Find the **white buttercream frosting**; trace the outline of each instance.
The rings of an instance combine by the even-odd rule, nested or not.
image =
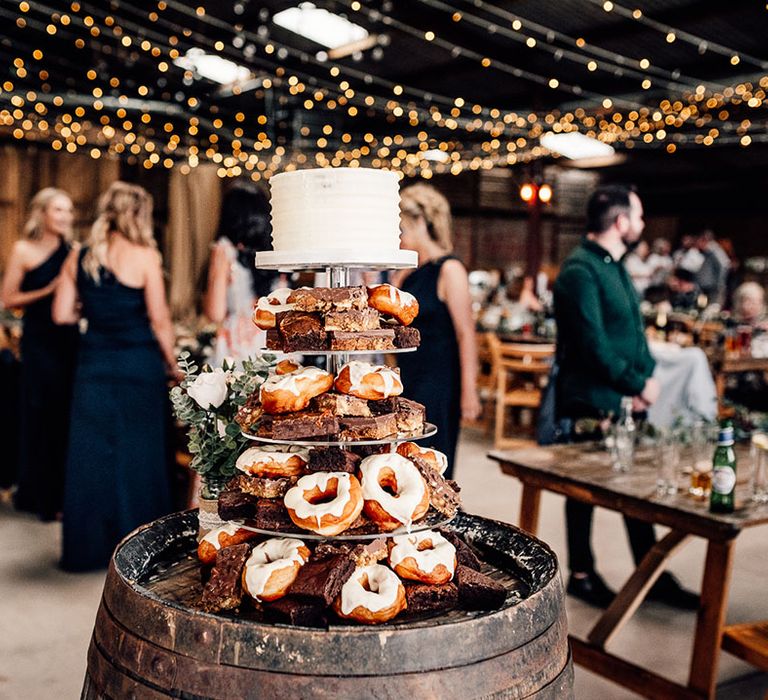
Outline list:
[[[396,574],[388,567],[378,564],[374,564],[364,567],[357,568],[350,579],[343,586],[341,592],[341,610],[343,614],[348,615],[356,608],[360,606],[374,613],[392,606],[397,600],[399,591],[402,587],[402,583]],[[367,577],[367,588],[362,584]]]
[[[294,290],[287,288],[280,288],[272,292],[268,295],[260,297],[257,302],[256,307],[258,310],[275,314],[281,312],[294,310],[294,304],[287,303],[287,299]]]
[[[237,469],[246,473],[251,473],[251,467],[255,464],[266,464],[273,463],[277,465],[285,464],[292,458],[297,456],[306,464],[309,460],[309,449],[296,446],[286,446],[274,445],[269,447],[259,446],[253,446],[244,451],[238,458],[235,465]]]
[[[388,294],[390,301],[394,304],[398,304],[407,307],[417,304],[417,300],[415,296],[408,292],[399,289],[392,285],[385,284],[372,287],[371,289],[374,290],[384,287],[388,288]]]
[[[209,542],[217,551],[221,548],[221,544],[219,541],[219,535],[224,534],[231,536],[235,535],[238,530],[242,528],[242,523],[235,521],[231,521],[222,526],[210,531],[204,535],[201,541]]]
[[[308,251],[378,251],[385,252],[398,250],[400,230],[399,181],[396,173],[371,168],[320,168],[281,173],[270,178],[273,246],[274,251],[294,251],[304,253]]]
[[[379,391],[383,394],[383,398],[400,395],[404,389],[398,372],[391,368],[383,365],[376,365],[360,361],[352,361],[343,366],[339,374],[346,368],[348,368],[351,393],[359,392],[364,390],[363,384],[365,377],[371,374],[379,375],[383,382],[383,386]]]
[[[351,497],[351,480],[356,478],[345,472],[319,472],[303,476],[297,481],[296,485],[287,491],[284,497],[284,505],[295,512],[297,517],[301,519],[315,518],[318,528],[321,528],[321,519],[327,515],[337,518],[342,516],[345,508]],[[317,487],[322,493],[328,489],[330,481],[336,479],[336,496],[329,501],[315,504],[309,503],[303,495]]]
[[[416,466],[406,458],[396,453],[389,453],[370,456],[362,460],[360,467],[362,491],[364,500],[376,501],[390,516],[410,528],[414,512],[424,497],[426,489],[426,485]],[[393,495],[384,490],[379,483],[379,473],[386,467],[393,470],[397,484],[397,494]]]
[[[389,560],[390,566],[395,567],[409,557],[414,559],[418,568],[426,574],[430,574],[441,564],[449,571],[452,578],[454,573],[456,558],[456,551],[454,545],[437,532],[433,531],[426,531],[418,533],[413,533],[392,537],[394,544],[389,553]],[[432,543],[430,548],[419,549],[420,545],[428,540]]]
[[[260,401],[264,392],[273,392],[277,390],[281,390],[286,391],[296,396],[300,396],[303,390],[301,385],[306,385],[307,382],[313,382],[322,377],[326,377],[331,376],[327,372],[315,367],[305,367],[287,374],[279,375],[275,374],[268,377],[261,386],[260,391]]]
[[[261,543],[255,547],[245,565],[245,584],[249,594],[258,601],[263,592],[270,577],[274,572],[297,563],[301,566],[306,562],[299,549],[306,546],[303,541],[292,538],[273,538]]]

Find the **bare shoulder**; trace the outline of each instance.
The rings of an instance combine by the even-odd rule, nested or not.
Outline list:
[[[34,259],[37,251],[33,242],[27,239],[20,239],[13,244],[10,255],[18,263],[24,265]]]
[[[467,270],[461,261],[454,258],[450,258],[444,262],[441,268],[441,276],[452,281],[465,280],[467,279]]]

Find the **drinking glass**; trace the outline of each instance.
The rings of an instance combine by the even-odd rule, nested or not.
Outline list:
[[[678,489],[678,472],[680,460],[680,437],[676,430],[670,429],[661,429],[658,434],[656,443],[657,477],[656,481],[657,495],[661,497],[675,495]]]
[[[699,498],[707,497],[711,491],[712,470],[713,466],[712,461],[714,450],[714,429],[712,425],[703,421],[698,421],[692,426],[691,433],[692,467],[691,482],[689,489],[690,494]]]
[[[751,445],[751,458],[750,489],[752,501],[756,503],[768,503],[768,435],[761,433],[752,436]]]
[[[634,431],[628,432],[625,427],[619,423],[611,426],[609,437],[609,444],[612,461],[613,470],[617,472],[630,472],[634,463],[635,437]]]

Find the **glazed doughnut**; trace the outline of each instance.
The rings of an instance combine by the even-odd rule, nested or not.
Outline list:
[[[368,305],[383,314],[392,316],[402,325],[407,326],[411,324],[418,314],[419,310],[419,305],[416,297],[389,284],[382,284],[377,286],[368,288]]]
[[[264,330],[274,329],[276,325],[276,314],[285,311],[290,311],[294,309],[294,305],[286,302],[293,290],[285,288],[281,288],[274,291],[268,295],[259,298],[254,307],[253,321],[256,326]]]
[[[270,414],[300,411],[306,407],[312,398],[329,390],[333,384],[333,375],[315,367],[305,367],[289,373],[281,375],[276,374],[268,377],[261,386],[259,395],[263,410]]]
[[[349,580],[345,583],[333,604],[334,611],[340,617],[366,624],[375,624],[385,622],[393,618],[406,608],[405,589],[399,578],[391,569],[379,564],[373,564],[368,566],[357,568]]]
[[[341,393],[368,400],[378,400],[400,395],[404,389],[398,372],[390,367],[357,361],[350,361],[339,372],[335,382],[335,389]]]
[[[442,452],[429,448],[423,448],[413,442],[404,442],[397,446],[397,452],[403,456],[410,459],[414,457],[420,458],[433,469],[442,475],[446,470],[448,463],[447,456]]]
[[[242,576],[242,582],[245,592],[257,601],[271,601],[284,596],[294,581],[299,570],[309,559],[310,551],[301,540],[290,538],[272,538],[261,543],[255,547],[245,565]]]
[[[452,579],[456,565],[456,551],[455,546],[437,532],[431,531],[419,532],[393,537],[389,553],[389,563],[392,568],[401,578],[418,581],[429,584],[438,585],[446,583]]]
[[[360,483],[356,477],[345,472],[318,472],[300,478],[295,486],[286,493],[283,500],[291,520],[300,528],[325,536],[334,536],[349,528],[361,513],[363,506],[362,492]]]
[[[304,472],[304,468],[309,460],[309,450],[301,447],[275,445],[270,447],[254,446],[247,449],[238,457],[235,465],[237,469],[247,474],[260,477],[283,477],[298,476]]]
[[[382,531],[391,531],[403,524],[407,527],[424,516],[429,508],[429,494],[426,483],[415,465],[404,457],[396,453],[367,456],[360,464],[361,482],[364,505],[364,513],[379,526]]]
[[[234,522],[230,522],[222,526],[212,530],[205,534],[199,543],[197,551],[198,559],[204,564],[213,564],[220,549],[254,539],[259,534],[249,529],[243,528],[241,523]]]

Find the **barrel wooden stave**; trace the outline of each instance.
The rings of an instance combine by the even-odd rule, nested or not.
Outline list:
[[[464,515],[456,519],[454,528],[478,545],[501,568],[518,569],[528,580],[532,595],[497,611],[485,613],[454,613],[443,618],[374,627],[332,626],[325,630],[266,624],[260,621],[209,615],[189,607],[190,594],[200,581],[193,581],[176,596],[163,588],[164,597],[153,594],[150,573],[171,549],[173,557],[186,556],[194,544],[194,513],[172,515],[136,533],[119,546],[109,571],[89,659],[89,684],[113,698],[109,688],[116,684],[132,694],[144,683],[152,695],[192,698],[295,697],[398,697],[409,694],[419,697],[467,697],[504,698],[568,698],[572,693],[562,586],[554,555],[546,546],[508,525]]]

